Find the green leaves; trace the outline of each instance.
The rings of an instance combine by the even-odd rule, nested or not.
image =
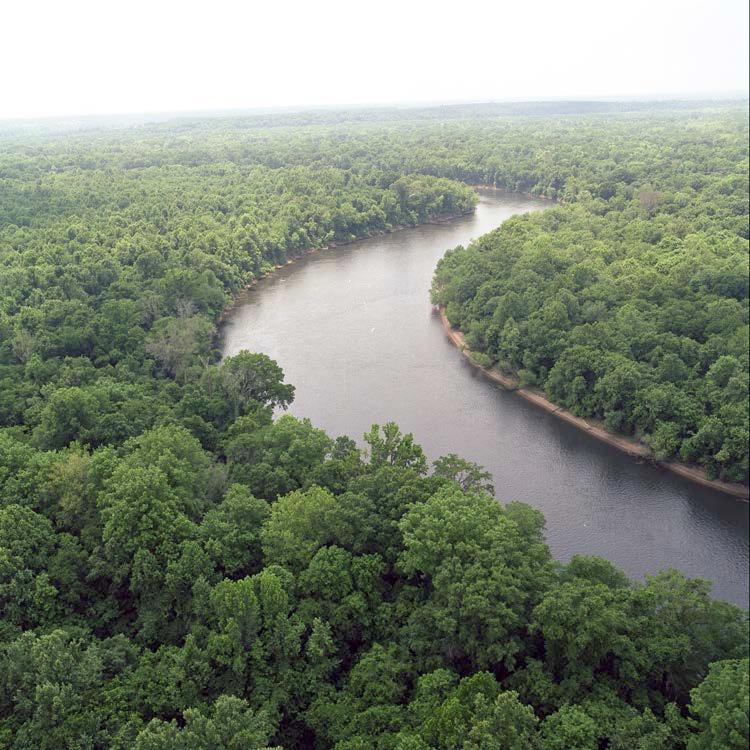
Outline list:
[[[702,683],[691,691],[690,711],[696,718],[695,725],[699,733],[691,737],[688,743],[688,750],[701,750],[720,747],[730,750],[740,750],[747,747],[750,740],[750,727],[749,720],[750,690],[748,674],[748,659],[722,661],[712,664],[708,675]]]
[[[736,184],[735,199],[748,193],[727,175],[747,171],[723,147],[701,143],[676,120],[660,132],[651,125],[576,122],[559,131],[518,138],[515,150],[507,144],[508,132],[490,146],[478,132],[472,152],[473,163],[490,175],[488,151],[505,154],[506,165],[495,170],[493,177],[509,189],[536,189],[564,195],[564,205],[514,219],[466,247],[448,251],[437,267],[431,293],[433,302],[445,306],[450,321],[464,332],[478,362],[494,361],[519,375],[523,384],[543,387],[554,401],[577,415],[602,419],[608,428],[644,439],[659,459],[678,459],[702,464],[710,476],[747,482],[747,321],[747,209],[736,205],[718,185]],[[658,149],[671,154],[677,147],[693,149],[694,158],[680,165],[653,160]],[[550,149],[556,154],[554,174],[547,171]],[[740,134],[731,127],[725,132],[726,145]],[[525,170],[519,167],[519,151],[529,155]],[[703,121],[697,130],[725,127]],[[598,152],[605,132],[609,153]],[[708,176],[704,166],[715,162],[717,172]]]
[[[157,467],[132,467],[122,466],[113,476],[113,488],[100,496],[101,513],[104,524],[102,538],[108,558],[116,565],[125,567],[121,570],[124,574],[138,552],[156,553],[163,560],[189,528],[186,516],[181,524],[175,522],[180,512],[180,504],[178,496],[170,486],[167,476]]]
[[[294,386],[284,383],[283,371],[277,363],[264,354],[243,351],[225,359],[218,369],[219,381],[228,399],[233,405],[235,417],[239,416],[250,402],[257,402],[275,408],[285,408],[292,402],[294,395]]]
[[[576,706],[565,706],[557,712],[548,717],[543,723],[541,728],[539,745],[542,750],[597,750],[599,746],[597,725],[586,713]]]
[[[364,437],[365,442],[369,445],[370,461],[371,466],[377,468],[387,465],[412,469],[419,474],[425,473],[427,469],[427,463],[426,458],[420,446],[416,445],[412,433],[402,435],[396,423],[389,422],[381,426],[373,425],[371,429]]]
[[[252,416],[241,417],[229,428],[224,443],[232,478],[236,481],[247,485],[256,496],[271,500],[279,496],[304,487],[311,482],[315,471],[321,466],[332,448],[333,442],[323,431],[313,427],[308,419],[298,420],[290,415],[283,415],[271,424],[263,424],[261,414],[261,422]]]
[[[450,454],[439,458],[433,462],[434,475],[448,479],[454,482],[464,491],[483,491],[493,495],[494,491],[491,474],[475,463],[462,459],[455,454]]]
[[[544,569],[546,559],[526,559],[523,552],[527,542],[515,522],[506,516],[499,505],[487,495],[466,494],[457,489],[443,488],[424,503],[417,504],[405,514],[400,524],[404,540],[404,550],[398,561],[399,570],[420,583],[431,595],[410,617],[409,627],[416,649],[423,659],[445,659],[448,664],[485,668],[503,664],[510,668],[522,646],[518,635],[535,594],[536,578]]]
[[[261,529],[269,514],[268,502],[253,497],[247,488],[241,485],[232,485],[221,502],[206,513],[201,524],[199,533],[205,549],[215,564],[225,575],[233,577],[258,571],[262,564],[261,538]]]
[[[270,516],[262,531],[262,544],[267,562],[284,565],[297,572],[306,567],[319,549],[334,539],[337,522],[336,501],[330,493],[318,487],[313,487],[306,491],[296,491],[280,499],[272,506]]]
[[[743,738],[743,668],[708,666],[712,662],[745,657],[747,618],[737,608],[708,599],[708,585],[669,571],[637,587],[606,560],[575,555],[567,566],[554,565],[544,541],[544,517],[521,502],[501,506],[485,492],[472,490],[487,481],[479,468],[452,455],[438,465],[441,476],[418,475],[411,460],[422,451],[412,444],[399,454],[400,434],[395,425],[378,438],[390,446],[380,467],[361,462],[351,441],[334,442],[291,417],[283,418],[277,437],[247,415],[243,433],[269,451],[281,446],[313,474],[329,463],[348,461],[339,495],[312,484],[266,502],[238,483],[226,490],[205,478],[216,468],[194,438],[180,426],[162,426],[126,443],[120,451],[68,449],[46,467],[43,482],[17,484],[32,499],[43,489],[53,520],[17,503],[0,508],[0,601],[5,619],[0,638],[0,737],[51,748],[83,736],[105,747],[263,747],[274,740],[292,748],[316,740],[322,747],[451,749],[596,747],[684,750],[686,743]],[[68,531],[78,514],[85,523],[86,548]],[[8,465],[24,454],[5,441]],[[692,725],[681,718],[692,691]]]
[[[184,725],[179,727],[175,721],[167,723],[157,719],[152,720],[138,735],[133,746],[135,750],[203,750],[209,748],[216,750],[272,750],[266,746],[273,732],[273,724],[264,713],[253,711],[245,700],[230,695],[221,695],[213,704],[202,709],[189,709],[184,714]]]
[[[747,614],[709,598],[710,584],[670,571],[637,585],[604,559],[575,555],[566,566],[551,562],[541,513],[522,503],[497,504],[487,472],[452,453],[434,462],[431,476],[423,449],[393,423],[371,427],[362,452],[350,438],[332,439],[306,420],[272,416],[295,396],[280,367],[265,355],[242,352],[219,363],[214,325],[229,299],[258,276],[314,247],[470,210],[477,197],[460,179],[560,197],[567,203],[518,219],[440,260],[431,294],[480,352],[478,362],[499,362],[572,409],[648,441],[658,456],[700,462],[712,475],[747,480],[747,244],[746,115],[691,113],[690,117],[497,120],[489,119],[371,125],[260,129],[258,121],[169,124],[61,138],[10,140],[0,152],[0,289],[0,703],[0,747],[259,750],[270,745],[358,750],[692,749],[748,745]],[[310,121],[331,123],[337,116],[317,113]]]
[[[544,637],[547,667],[574,701],[580,697],[582,692],[592,687],[597,672],[607,669],[616,670],[618,661],[632,658],[633,645],[629,637],[629,620],[626,607],[626,598],[603,584],[578,579],[553,588],[534,610],[531,627]]]

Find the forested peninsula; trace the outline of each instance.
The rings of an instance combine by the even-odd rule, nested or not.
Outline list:
[[[631,123],[620,132],[621,142],[610,145],[610,163],[596,151],[596,125],[585,128],[553,153],[556,161],[592,140],[588,156],[579,151],[574,168],[537,183],[530,189],[560,198],[567,204],[514,219],[470,246],[448,253],[437,269],[432,294],[434,302],[445,306],[449,320],[463,330],[479,364],[518,374],[521,385],[541,388],[551,400],[580,417],[599,419],[605,428],[641,439],[658,459],[678,459],[704,467],[707,477],[748,484],[748,173],[746,123],[722,123],[710,119],[672,123],[669,127],[649,129]]]
[[[585,432],[597,440],[604,442],[633,457],[656,460],[659,465],[689,480],[747,501],[749,496],[747,485],[715,479],[710,479],[705,471],[696,466],[691,466],[681,462],[660,460],[655,459],[653,451],[643,442],[606,428],[600,421],[578,417],[572,412],[552,402],[540,389],[527,385],[523,386],[517,373],[505,371],[487,360],[484,354],[476,352],[468,347],[464,334],[453,326],[447,317],[444,307],[440,306],[439,311],[441,321],[449,339],[475,367],[481,371],[491,381],[500,384],[503,389],[515,392],[525,400]]]
[[[451,454],[429,463],[416,439],[391,423],[373,427],[360,444],[288,415],[273,417],[295,397],[278,363],[249,351],[220,360],[215,337],[217,320],[238,290],[308,250],[465,212],[476,202],[470,182],[554,197],[561,205],[515,220],[440,261],[432,294],[487,362],[513,369],[566,407],[643,437],[654,450],[699,463],[715,477],[747,481],[747,108],[736,104],[624,105],[602,114],[576,103],[506,110],[490,107],[387,111],[374,118],[352,113],[189,119],[132,125],[65,123],[0,129],[0,746],[15,749],[319,748],[391,750],[745,748],[748,740],[748,612],[710,597],[711,584],[670,570],[635,583],[605,559],[578,555],[565,564],[554,561],[544,540],[544,517],[530,506],[493,497],[492,479],[480,467]]]

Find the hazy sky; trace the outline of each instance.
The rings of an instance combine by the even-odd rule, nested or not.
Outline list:
[[[3,0],[0,9],[3,32],[0,44],[0,117],[374,103],[501,100],[506,99],[638,96],[748,91],[748,0],[537,0],[454,2],[412,0],[322,1],[160,0],[54,0]]]

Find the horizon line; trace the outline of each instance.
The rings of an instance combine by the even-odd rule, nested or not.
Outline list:
[[[574,103],[653,103],[687,101],[695,102],[736,101],[740,102],[750,100],[750,91],[724,90],[725,91],[680,92],[653,94],[631,94],[576,96],[545,96],[473,99],[379,101],[354,103],[268,105],[160,110],[125,110],[106,112],[84,112],[61,114],[27,115],[0,115],[0,123],[30,123],[48,121],[134,117],[167,117],[174,118],[190,116],[288,114],[327,111],[331,112],[359,111],[383,109],[433,109],[441,107],[476,106],[487,106],[495,104]]]

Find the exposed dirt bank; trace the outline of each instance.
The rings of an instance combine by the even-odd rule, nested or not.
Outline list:
[[[444,329],[452,342],[471,363],[489,379],[514,392],[527,401],[586,432],[596,439],[606,443],[630,455],[648,460],[674,473],[700,484],[744,500],[749,498],[749,489],[744,485],[709,479],[702,468],[671,461],[658,461],[648,446],[627,436],[614,434],[589,420],[578,417],[547,399],[545,395],[536,389],[520,386],[518,376],[503,373],[496,368],[485,368],[473,360],[471,350],[467,347],[463,333],[451,326],[443,308],[439,312]]]

